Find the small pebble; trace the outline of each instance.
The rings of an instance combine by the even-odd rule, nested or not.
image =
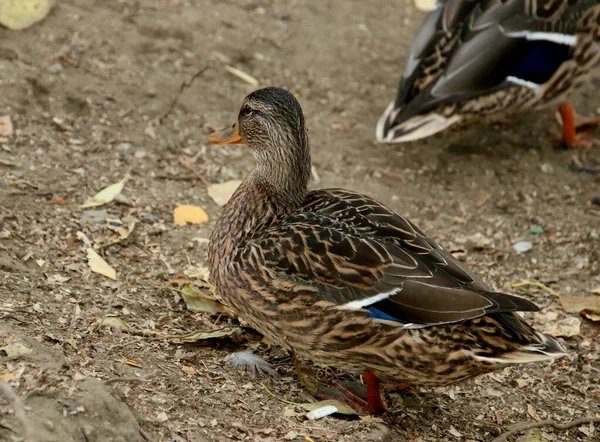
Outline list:
[[[63,70],[63,67],[61,63],[54,63],[46,68],[48,72],[55,74]]]
[[[533,245],[530,241],[520,241],[513,245],[512,248],[518,253],[524,253],[532,249]]]
[[[133,149],[133,144],[126,142],[122,143],[121,143],[116,146],[117,151],[121,153],[127,153],[132,147]]]

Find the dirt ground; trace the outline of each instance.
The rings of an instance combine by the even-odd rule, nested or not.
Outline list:
[[[206,0],[62,0],[44,21],[22,33],[0,29],[0,115],[10,115],[16,132],[0,141],[0,375],[25,402],[26,429],[14,415],[14,406],[0,398],[0,441],[36,440],[45,441],[281,441],[490,441],[518,423],[549,419],[562,423],[581,417],[600,416],[600,326],[564,310],[558,297],[534,285],[511,288],[512,283],[537,280],[561,295],[590,296],[600,284],[600,209],[592,200],[600,195],[600,149],[564,152],[547,132],[556,125],[552,111],[514,118],[512,126],[492,125],[402,145],[377,145],[374,140],[375,121],[394,95],[409,42],[423,16],[410,1]],[[319,187],[343,186],[373,195],[405,215],[476,270],[497,290],[512,291],[537,302],[543,311],[527,318],[540,329],[564,336],[566,326],[581,325],[571,338],[561,338],[570,355],[555,362],[512,368],[450,388],[412,390],[386,396],[391,410],[384,418],[306,420],[300,410],[279,400],[306,402],[310,399],[299,383],[287,355],[248,331],[227,338],[185,343],[172,339],[158,339],[142,329],[172,336],[237,324],[232,317],[189,312],[178,293],[164,287],[187,269],[205,266],[207,241],[220,209],[209,197],[200,175],[212,184],[244,177],[252,168],[251,154],[242,146],[208,147],[205,136],[215,128],[234,122],[241,99],[254,88],[225,70],[226,63],[252,75],[263,85],[278,85],[294,91],[303,106],[311,133]],[[510,437],[521,442],[600,440],[598,425],[582,424],[565,431],[546,426]],[[251,347],[274,366],[278,375],[259,378],[228,366],[225,356]],[[95,215],[77,207],[99,190],[131,174],[123,192],[126,200],[97,208]],[[208,211],[209,223],[184,227],[174,226],[172,210],[180,204],[194,204]],[[115,281],[89,271],[83,239],[87,239],[118,273]],[[600,100],[591,87],[578,93],[574,100],[579,113],[594,115]],[[131,327],[132,333],[97,323],[106,315],[118,316]],[[525,239],[534,245],[528,253],[517,254],[510,246]],[[204,69],[170,109],[180,86]],[[127,239],[112,245],[120,229],[133,230]]]

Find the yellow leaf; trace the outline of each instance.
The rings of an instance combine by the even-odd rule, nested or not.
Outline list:
[[[9,372],[10,373],[7,373],[0,375],[0,380],[7,382],[13,379],[15,375],[14,374]]]
[[[182,371],[188,374],[195,374],[196,372],[195,368],[192,368],[194,367],[184,365],[183,367],[182,365]]]
[[[108,203],[112,201],[115,197],[117,195],[122,192],[125,184],[129,178],[128,174],[122,180],[107,187],[102,190],[83,204],[78,207],[83,208],[87,208],[100,206]]]
[[[12,30],[23,30],[46,17],[54,3],[54,0],[2,0],[0,3],[0,24]]]
[[[195,224],[200,224],[204,223],[208,221],[208,215],[202,208],[190,205],[182,205],[174,209],[173,214],[175,224],[179,226],[184,226],[188,223]]]
[[[87,252],[88,264],[91,270],[96,273],[100,274],[114,280],[116,279],[116,271],[96,252],[91,248],[89,248],[85,251]]]
[[[207,189],[208,196],[219,206],[224,206],[229,200],[242,181],[238,180],[231,180],[222,183],[216,184],[211,184]]]
[[[0,116],[0,135],[3,136],[9,136],[13,134],[13,127],[12,122],[10,116],[6,115],[4,116]],[[1,10],[1,5],[0,8]]]

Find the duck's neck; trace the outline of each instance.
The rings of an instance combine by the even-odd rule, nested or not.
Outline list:
[[[286,216],[298,209],[305,201],[310,174],[311,161],[307,135],[297,144],[290,145],[289,141],[279,148],[273,147],[266,149],[253,149],[257,162],[257,166],[247,179],[241,184],[224,208],[211,236],[209,247],[209,259],[211,268],[230,258],[234,248],[240,247],[244,242],[272,224],[273,222]]]

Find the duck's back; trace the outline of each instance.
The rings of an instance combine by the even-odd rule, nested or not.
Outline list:
[[[377,133],[379,140],[392,141],[396,138],[417,139],[456,124],[464,123],[487,116],[495,117],[499,114],[512,113],[544,106],[563,98],[568,91],[585,79],[585,73],[600,63],[600,8],[598,0],[483,0],[479,1],[459,0],[439,1],[423,23],[412,43],[395,101],[388,108],[379,122]]]

